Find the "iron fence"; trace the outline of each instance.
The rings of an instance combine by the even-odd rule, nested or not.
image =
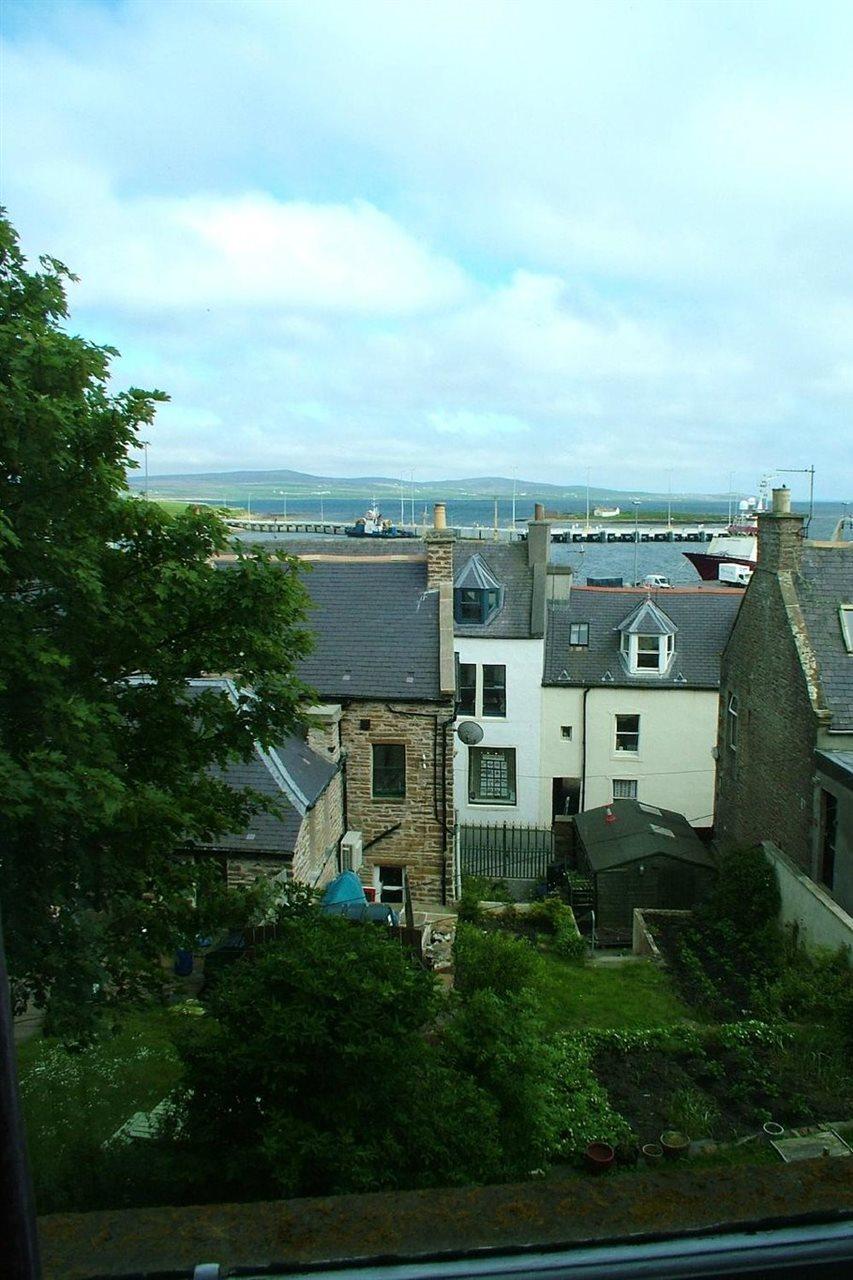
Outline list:
[[[551,829],[518,824],[463,824],[457,828],[459,863],[462,874],[486,876],[495,879],[535,879],[544,877],[548,867],[554,860],[554,837]]]

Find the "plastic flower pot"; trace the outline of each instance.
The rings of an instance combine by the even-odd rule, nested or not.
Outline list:
[[[686,1154],[690,1141],[689,1137],[682,1133],[673,1130],[663,1131],[660,1137],[660,1144],[667,1159],[673,1159],[681,1157]]]
[[[647,1161],[651,1163],[655,1163],[661,1160],[663,1156],[663,1148],[660,1143],[652,1142],[643,1145],[641,1149],[642,1154]]]
[[[602,1171],[610,1167],[613,1163],[615,1156],[614,1148],[610,1144],[603,1142],[593,1142],[588,1145],[585,1151],[585,1159],[589,1168],[597,1172]]]

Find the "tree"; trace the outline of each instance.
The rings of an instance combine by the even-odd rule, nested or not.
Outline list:
[[[230,571],[217,571],[211,558],[228,545],[226,526],[209,510],[173,516],[128,491],[129,454],[166,396],[132,389],[114,394],[109,388],[110,347],[100,347],[65,331],[67,269],[53,258],[41,258],[41,271],[28,272],[12,226],[0,218],[0,637],[0,893],[13,994],[18,1008],[30,997],[47,1007],[55,1028],[70,1033],[85,1027],[99,1007],[136,995],[157,981],[161,955],[203,925],[193,899],[199,880],[209,883],[208,910],[222,908],[215,867],[175,857],[175,850],[244,824],[257,798],[231,790],[211,769],[296,730],[305,690],[295,675],[297,660],[308,651],[307,598],[293,562],[259,553],[240,555]],[[188,700],[186,679],[209,672],[230,674],[241,691],[236,704],[220,692]]]
[[[283,918],[276,941],[237,963],[210,994],[208,1016],[186,1029],[182,1048],[186,1099],[179,1135],[193,1154],[192,1165],[219,1195],[314,1195],[485,1180],[501,1170],[494,1103],[473,1078],[459,1072],[446,1057],[434,1025],[440,1006],[435,980],[380,929],[323,915],[315,910]]]

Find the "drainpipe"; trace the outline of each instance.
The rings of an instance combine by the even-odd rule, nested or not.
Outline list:
[[[581,792],[580,797],[579,812],[585,812],[586,786],[587,756],[587,699],[591,690],[588,686],[584,691],[582,703],[583,720],[582,731],[582,757]]]

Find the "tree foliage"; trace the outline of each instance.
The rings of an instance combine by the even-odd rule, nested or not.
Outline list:
[[[474,1080],[458,1071],[431,1030],[440,1009],[435,981],[381,930],[312,912],[284,918],[277,940],[236,965],[211,994],[208,1019],[190,1028],[184,1044],[186,1100],[180,1135],[193,1150],[196,1166],[215,1171],[219,1194],[323,1194],[485,1179],[500,1168],[495,1102]]]
[[[210,510],[172,516],[127,490],[129,452],[152,423],[163,393],[109,389],[112,348],[98,346],[66,331],[66,283],[75,278],[56,260],[42,257],[40,271],[28,271],[10,223],[0,222],[0,634],[0,892],[13,990],[18,1007],[31,997],[48,1007],[55,1029],[82,1028],[96,1006],[133,995],[154,981],[162,953],[203,925],[190,900],[198,879],[211,882],[204,900],[211,911],[223,907],[213,867],[173,856],[181,846],[241,827],[254,800],[229,789],[210,767],[250,755],[255,739],[267,743],[297,727],[301,689],[294,666],[309,645],[305,594],[294,565],[259,554],[240,555],[230,572],[217,571],[211,558],[227,546],[226,528]],[[236,703],[212,690],[190,703],[185,692],[188,677],[228,672],[242,691]]]

